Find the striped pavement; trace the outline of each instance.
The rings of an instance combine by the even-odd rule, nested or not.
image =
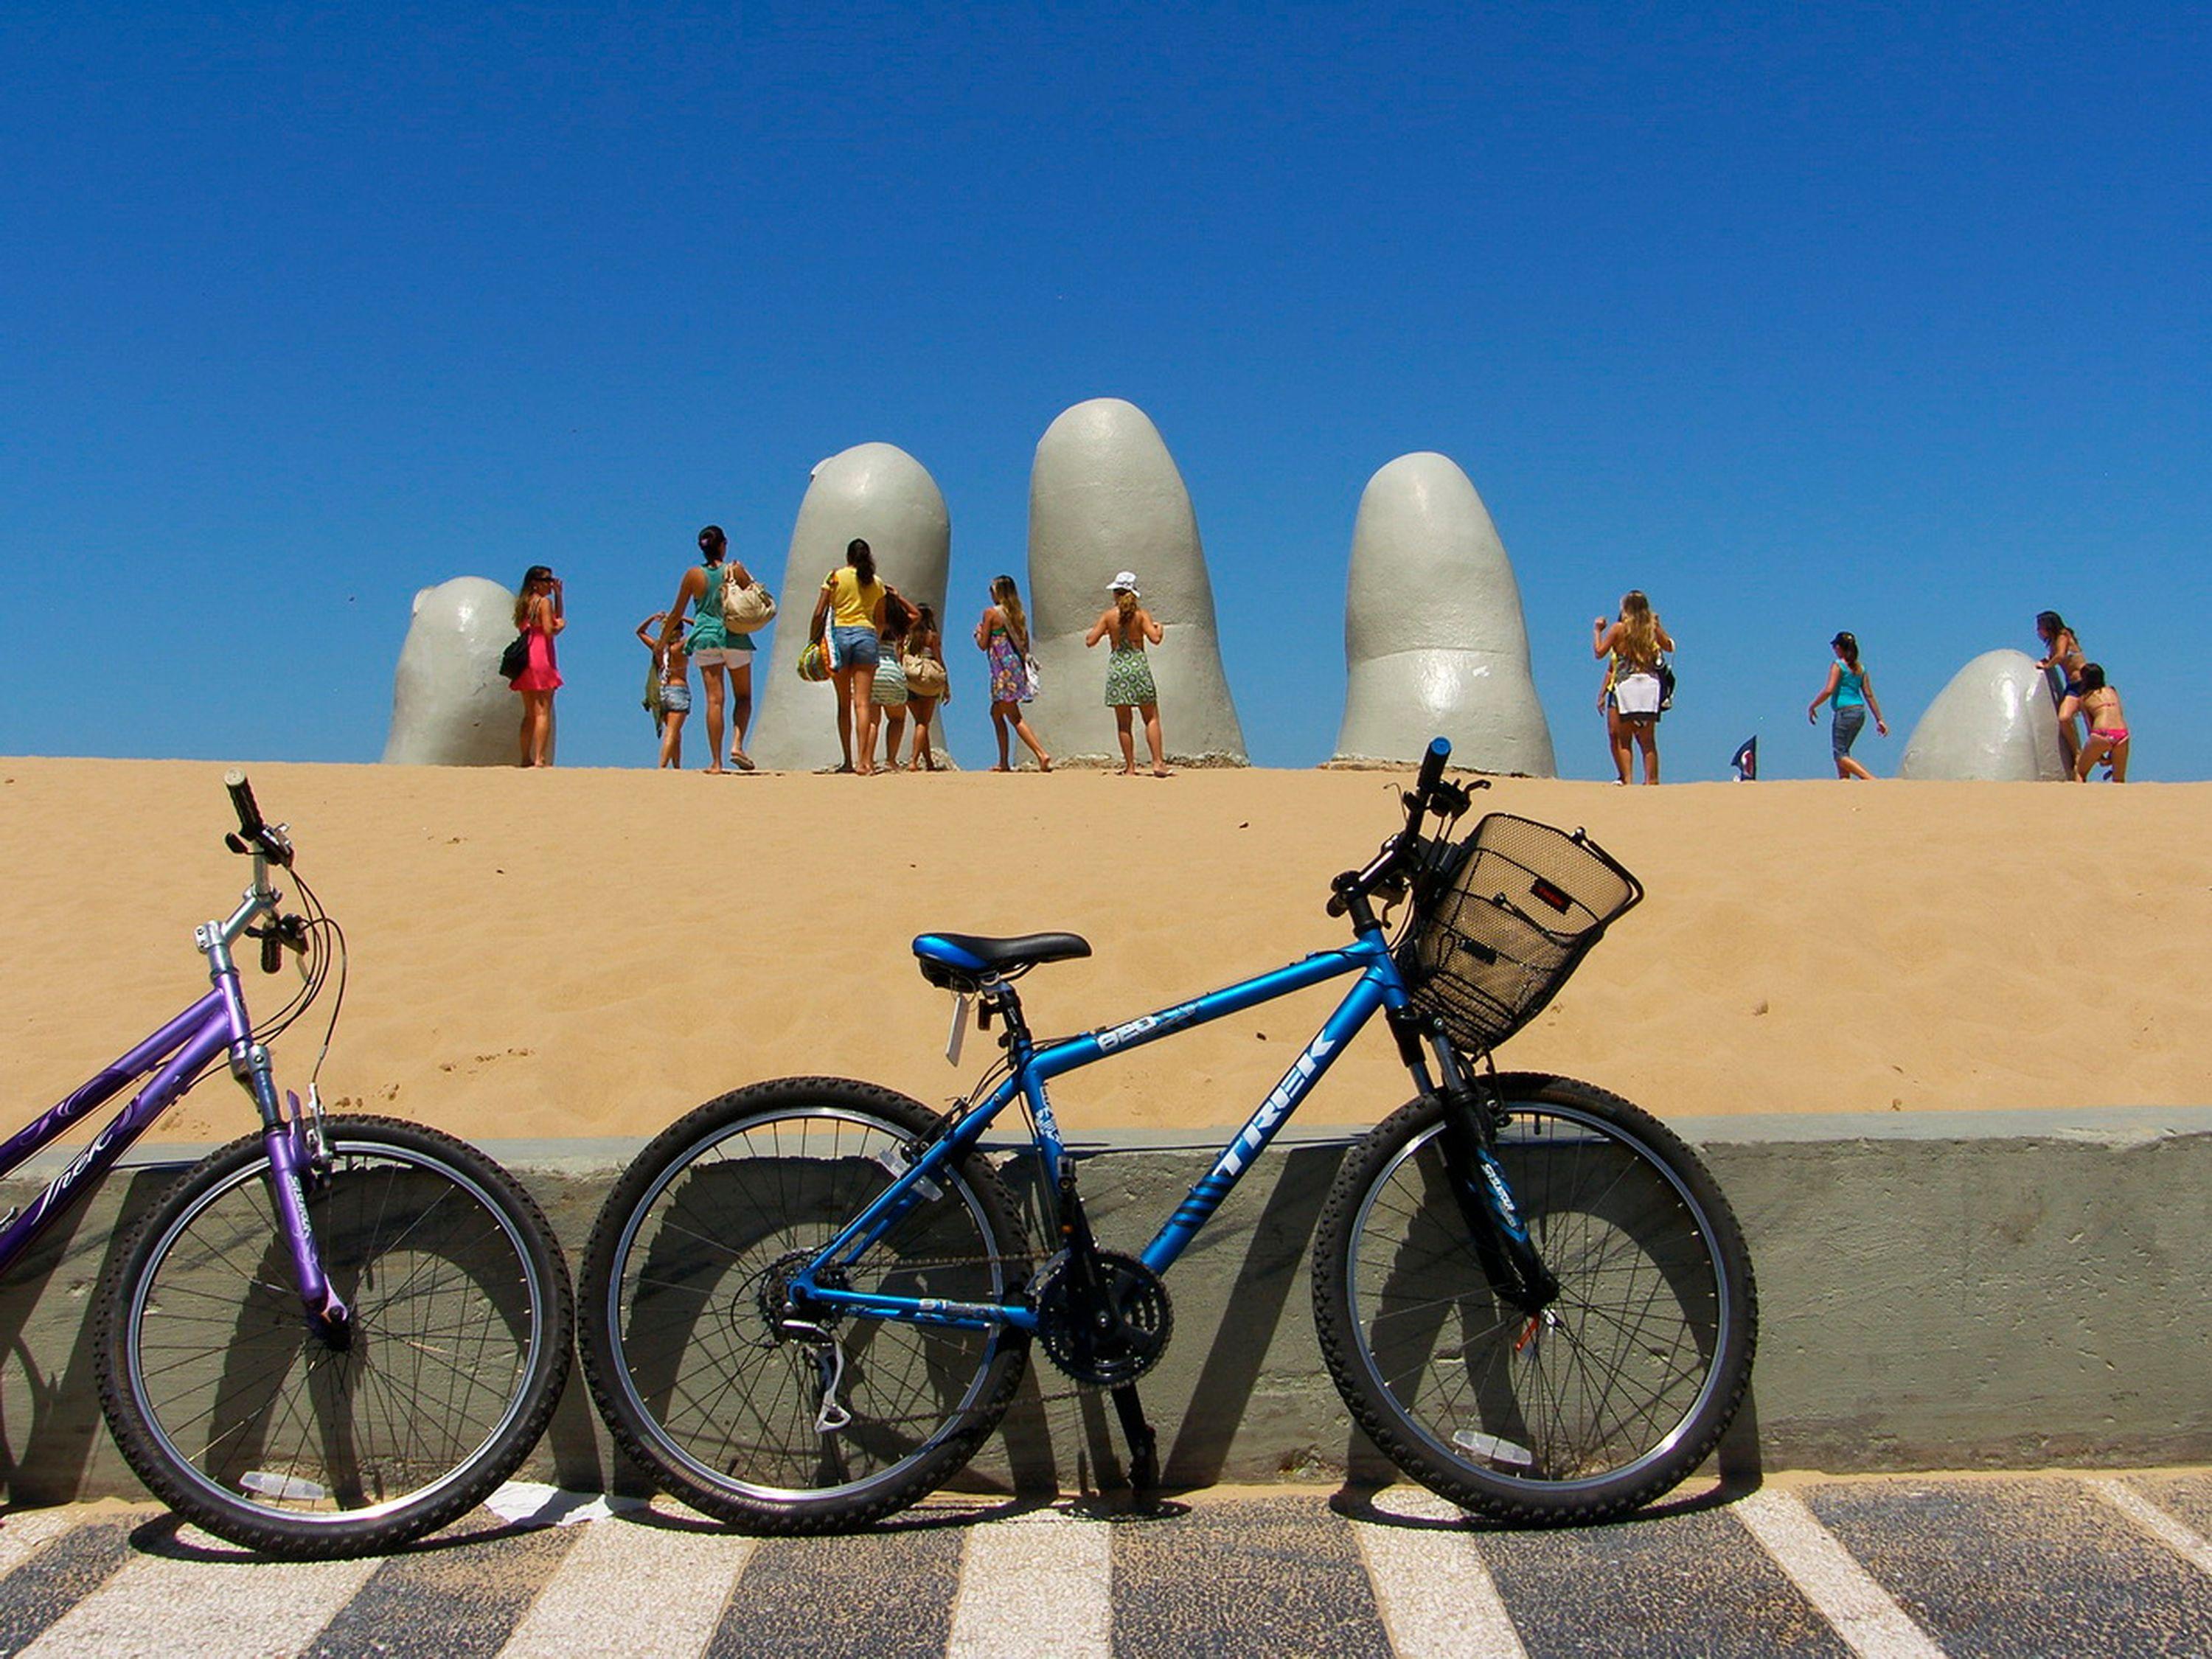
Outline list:
[[[1590,1529],[1513,1533],[1481,1528],[1418,1488],[1392,1487],[1367,1499],[1301,1489],[1196,1493],[1150,1518],[942,1497],[871,1533],[826,1540],[752,1540],[658,1505],[568,1527],[518,1528],[483,1511],[465,1526],[389,1559],[307,1565],[253,1560],[146,1507],[106,1504],[0,1516],[0,1656],[180,1659],[182,1656],[668,1656],[961,1655],[962,1659],[1175,1654],[1543,1659],[1547,1656],[1859,1656],[1859,1659],[2212,1653],[2212,1472],[2166,1473],[1791,1480],[1744,1495],[1692,1494],[1629,1522]]]

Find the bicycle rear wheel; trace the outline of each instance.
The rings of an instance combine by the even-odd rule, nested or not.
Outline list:
[[[540,1211],[514,1178],[472,1146],[419,1125],[376,1118],[336,1117],[325,1125],[333,1158],[326,1175],[307,1184],[307,1205],[327,1278],[354,1313],[349,1344],[340,1350],[311,1330],[270,1192],[269,1159],[258,1133],[219,1150],[179,1180],[112,1263],[102,1286],[98,1344],[102,1407],[123,1455],[150,1490],[190,1521],[248,1548],[301,1559],[384,1551],[459,1518],[509,1475],[534,1445],[556,1404],[571,1354],[574,1308],[564,1263]]]
[[[1317,1228],[1313,1292],[1322,1352],[1346,1404],[1375,1443],[1406,1473],[1463,1507],[1516,1524],[1601,1521],[1640,1506],[1674,1486],[1711,1454],[1745,1394],[1755,1346],[1756,1292],[1748,1249],[1725,1198],[1692,1150],[1656,1120],[1617,1096],[1565,1079],[1507,1074],[1494,1079],[1504,1107],[1495,1152],[1541,1259],[1560,1285],[1558,1299],[1534,1320],[1498,1297],[1480,1263],[1444,1169],[1440,1105],[1412,1102],[1369,1134],[1340,1170]]]
[[[827,1342],[797,1339],[775,1324],[778,1280],[834,1239],[904,1169],[903,1148],[936,1127],[935,1115],[903,1095],[850,1080],[809,1077],[754,1085],[701,1106],[641,1152],[610,1194],[587,1247],[581,1274],[583,1364],[597,1403],[620,1445],[673,1492],[702,1510],[763,1533],[810,1533],[858,1527],[921,1498],[957,1471],[999,1423],[1024,1372],[1027,1335],[1004,1325],[977,1330],[848,1315],[820,1321]],[[945,1175],[841,1279],[843,1288],[890,1296],[1000,1304],[1026,1280],[1028,1266],[1012,1206],[995,1175],[973,1157]],[[824,1383],[851,1420],[825,1427]]]

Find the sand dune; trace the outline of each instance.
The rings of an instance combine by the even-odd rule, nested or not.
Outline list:
[[[857,779],[578,770],[538,772],[270,764],[250,769],[264,807],[295,827],[305,872],[347,930],[353,975],[323,1084],[325,1099],[410,1115],[474,1137],[642,1135],[734,1085],[792,1072],[872,1077],[937,1103],[963,1089],[989,1051],[973,1039],[957,1074],[941,1058],[949,999],[922,984],[907,945],[920,930],[1083,932],[1097,955],[1037,970],[1023,988],[1041,1035],[1112,1024],[1341,939],[1322,909],[1330,874],[1363,860],[1394,823],[1393,778],[1362,772],[1191,771],[1164,782],[1091,773]],[[1610,1085],[1664,1115],[2212,1103],[2212,1045],[2190,1039],[2212,1009],[2212,872],[2204,856],[2212,785],[2105,787],[1795,783],[1644,788],[1505,781],[1483,804],[1590,830],[1650,890],[1502,1063],[1555,1069]],[[7,917],[0,966],[0,1085],[21,1116],[56,1098],[203,988],[190,929],[234,902],[244,869],[218,845],[228,809],[213,763],[0,760],[0,872]],[[1234,1123],[1269,1089],[1333,1000],[1327,988],[1066,1078],[1054,1099],[1066,1132]],[[1380,1030],[1363,1039],[1304,1110],[1311,1123],[1370,1122],[1405,1098],[1406,1079]],[[243,1097],[213,1078],[155,1138],[218,1139],[252,1125]],[[324,1008],[276,1045],[283,1077],[300,1087],[321,1040]]]

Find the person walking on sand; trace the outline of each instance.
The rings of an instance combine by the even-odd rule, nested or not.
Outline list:
[[[2045,653],[2036,666],[2045,674],[2057,709],[2063,760],[2069,770],[2074,767],[2082,742],[2075,723],[2083,706],[2079,679],[2087,659],[2077,638],[2057,612],[2047,611],[2038,613],[2034,625]]]
[[[866,539],[855,538],[848,544],[847,561],[823,580],[811,626],[810,637],[820,637],[825,620],[830,625],[831,677],[836,690],[838,731],[844,758],[837,771],[874,775],[873,745],[878,716],[872,694],[881,655],[881,632],[888,592],[878,576],[872,551]]]
[[[690,661],[701,668],[709,754],[706,772],[725,773],[722,744],[726,716],[732,732],[728,763],[744,772],[756,769],[744,746],[752,709],[751,681],[755,642],[750,635],[729,632],[725,627],[722,600],[725,584],[750,586],[753,580],[743,563],[727,559],[727,538],[720,526],[709,524],[700,531],[697,540],[703,563],[686,572],[663,626],[664,641],[672,644],[682,628],[686,605],[692,609],[691,626],[683,642]]]
[[[1857,642],[1851,632],[1838,632],[1831,641],[1834,655],[1823,690],[1808,708],[1808,723],[1816,723],[1819,706],[1832,699],[1832,753],[1839,781],[1873,781],[1873,775],[1850,754],[1870,711],[1879,736],[1886,737],[1889,732],[1871,686],[1870,676],[1862,664]]]
[[[1660,780],[1656,734],[1662,691],[1658,672],[1661,654],[1675,650],[1675,645],[1642,590],[1631,590],[1622,598],[1618,617],[1610,623],[1601,616],[1594,623],[1593,656],[1609,659],[1598,706],[1607,717],[1608,739],[1620,785],[1631,783],[1632,745],[1643,750],[1645,784],[1656,785]]]
[[[931,738],[931,721],[939,702],[950,701],[949,675],[942,654],[942,635],[932,605],[922,604],[916,607],[916,618],[908,635],[906,653],[902,662],[908,682],[908,706],[914,720],[914,738],[908,770],[938,770]]]
[[[535,564],[527,570],[514,611],[514,625],[527,639],[527,661],[523,672],[509,682],[524,701],[520,729],[520,765],[527,769],[550,766],[553,696],[563,682],[558,670],[554,639],[565,627],[562,584],[548,567]]]
[[[653,653],[660,744],[658,764],[660,769],[681,769],[682,730],[691,705],[688,673],[688,658],[680,633],[671,639],[664,627],[667,613],[657,613],[640,624],[635,635]]]
[[[2075,780],[2087,782],[2091,772],[2101,761],[2113,782],[2125,782],[2130,748],[2130,737],[2118,693],[2107,684],[2104,669],[2096,663],[2084,663],[2075,680],[2075,693],[2088,726],[2087,737],[2074,765]]]
[[[871,698],[886,728],[884,767],[888,772],[899,770],[898,756],[912,697],[902,659],[918,611],[896,588],[886,583],[881,628],[879,659]]]
[[[991,602],[984,610],[975,631],[975,643],[985,653],[989,669],[991,712],[1000,759],[993,771],[1010,772],[1009,731],[1018,737],[1037,760],[1040,770],[1049,773],[1052,763],[1021,713],[1021,705],[1032,701],[1036,690],[1027,667],[1031,640],[1016,585],[1012,576],[1001,574],[994,578],[989,586]]]
[[[1118,572],[1108,586],[1112,603],[1085,635],[1086,649],[1110,637],[1111,642],[1105,685],[1105,703],[1115,710],[1125,775],[1137,775],[1132,715],[1141,712],[1154,777],[1170,776],[1164,757],[1155,683],[1146,654],[1146,644],[1159,645],[1164,636],[1163,628],[1139,603],[1141,597],[1133,571]]]

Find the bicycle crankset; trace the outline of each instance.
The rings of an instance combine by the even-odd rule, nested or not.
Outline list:
[[[1158,1276],[1139,1260],[1115,1252],[1095,1251],[1096,1290],[1083,1292],[1069,1253],[1064,1250],[1048,1261],[1030,1286],[1038,1318],[1037,1339],[1054,1365],[1079,1382],[1091,1387],[1118,1388],[1133,1382],[1153,1368],[1167,1346],[1174,1325],[1170,1297]]]

